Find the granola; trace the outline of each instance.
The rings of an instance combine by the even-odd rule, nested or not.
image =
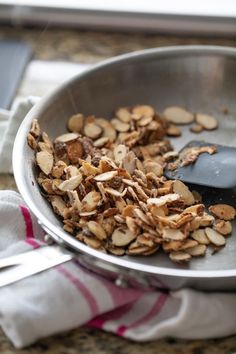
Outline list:
[[[225,245],[226,240],[225,236],[231,233],[232,227],[230,222],[235,216],[235,209],[231,206],[220,204],[210,207],[208,211],[201,201],[201,197],[196,191],[191,191],[183,182],[168,180],[163,176],[163,171],[167,163],[178,157],[178,153],[174,151],[167,137],[181,135],[181,131],[175,124],[188,124],[194,122],[194,115],[180,107],[170,107],[164,110],[164,116],[159,115],[150,105],[139,105],[130,108],[122,107],[117,109],[114,117],[111,121],[93,116],[87,117],[80,113],[69,118],[67,126],[68,131],[52,140],[40,128],[37,120],[33,120],[27,139],[29,145],[35,152],[35,162],[38,167],[38,181],[44,195],[51,205],[54,211],[63,221],[64,229],[78,240],[95,249],[119,256],[126,254],[147,256],[157,252],[161,249],[168,254],[171,260],[177,262],[185,262],[196,256],[204,256],[208,246],[221,247]],[[188,152],[187,158],[179,157],[182,164],[190,163],[202,152],[215,153],[214,147],[202,147]],[[197,115],[198,130],[214,128],[214,120],[203,121]]]

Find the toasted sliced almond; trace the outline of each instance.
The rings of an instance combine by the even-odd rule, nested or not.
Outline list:
[[[125,246],[132,242],[135,238],[136,240],[136,235],[132,233],[129,229],[124,227],[120,227],[120,228],[115,229],[113,233],[112,234],[112,245],[120,247]]]
[[[128,152],[128,150],[126,146],[122,144],[117,145],[114,149],[114,154],[115,162],[119,165],[121,165]]]
[[[181,262],[179,263],[190,261],[191,257],[191,255],[186,252],[181,251],[177,251],[175,252],[171,252],[169,255],[170,259],[175,262]]]
[[[94,211],[84,212],[79,212],[79,215],[82,217],[87,217],[95,215],[97,212],[96,210],[92,210]]]
[[[75,140],[67,144],[67,151],[68,157],[71,163],[76,164],[78,164],[80,158],[81,159],[83,156],[84,152],[83,145],[77,140]]]
[[[174,125],[170,125],[167,130],[167,135],[170,136],[175,136],[173,137],[181,136],[182,132],[181,132],[180,128]]]
[[[131,120],[132,119],[131,114],[127,108],[123,107],[120,108],[116,111],[116,115],[121,121],[125,123],[129,123]]]
[[[223,235],[228,235],[232,233],[232,223],[231,225],[230,221],[218,220],[217,219],[213,227],[216,231]]]
[[[111,120],[111,123],[115,129],[119,132],[128,132],[130,128],[130,124],[126,123],[123,122],[115,118]]]
[[[207,246],[202,244],[200,245],[195,246],[191,248],[189,248],[185,251],[192,256],[201,256],[205,255],[207,247],[205,247]]]
[[[153,117],[155,113],[154,109],[152,109],[154,108],[148,105],[137,105],[139,106],[135,106],[132,110],[132,113],[136,115],[138,115],[142,117]]]
[[[98,182],[102,182],[109,181],[115,177],[118,173],[117,171],[110,171],[97,175],[98,176],[94,177],[94,180]]]
[[[138,126],[142,127],[146,126],[150,123],[151,123],[153,118],[150,116],[146,116],[142,117],[139,121],[138,119]]]
[[[103,240],[107,238],[106,232],[105,231],[102,227],[101,225],[94,221],[89,221],[87,225],[88,228],[99,240]]]
[[[112,188],[105,188],[105,191],[109,194],[116,197],[124,197],[127,191],[127,188],[126,188],[121,192],[118,191]]]
[[[182,182],[179,180],[175,180],[173,184],[173,192],[179,195],[184,201],[185,205],[190,205],[194,204],[195,200],[193,195],[190,191],[188,187]]]
[[[66,205],[64,201],[60,196],[53,195],[49,197],[53,208],[55,212],[63,217],[64,217],[65,212],[67,208],[66,209]]]
[[[204,129],[209,130],[213,130],[217,128],[218,126],[218,124],[216,118],[210,115],[206,114],[199,113],[197,114],[196,115],[196,122],[201,125]]]
[[[40,136],[41,132],[41,130],[37,119],[33,119],[31,125],[30,134],[36,138],[38,138]]]
[[[79,114],[72,115],[68,121],[68,129],[70,132],[74,132],[79,133],[82,131],[84,122],[84,118],[83,114]]]
[[[34,150],[36,150],[37,146],[37,142],[34,136],[30,133],[28,133],[27,136],[27,141],[29,146]]]
[[[225,238],[219,233],[215,230],[211,228],[207,227],[205,230],[207,236],[211,243],[212,243],[217,246],[224,246],[226,242]]]
[[[181,251],[185,250],[184,251],[189,249],[198,245],[198,242],[196,240],[186,239],[181,246],[180,249]]]
[[[220,219],[227,220],[231,220],[235,218],[235,208],[227,204],[216,204],[209,207],[209,211],[214,215],[218,217]]]
[[[167,120],[175,124],[188,124],[194,121],[194,115],[190,112],[181,107],[176,106],[172,106],[167,108],[163,111],[163,114]]]
[[[197,134],[203,131],[203,126],[200,124],[193,124],[191,128],[190,127],[190,131]]]
[[[102,134],[103,130],[101,126],[97,125],[94,123],[89,123],[84,126],[84,134],[88,137],[92,139],[96,139],[100,137]]]
[[[135,169],[136,169],[136,161],[137,159],[134,153],[132,152],[134,151],[129,151],[126,155],[123,160],[123,166],[126,171],[127,169],[127,172],[131,175],[133,174]]]
[[[133,212],[133,213],[137,218],[141,219],[144,223],[149,224],[150,224],[150,220],[148,218],[140,209],[136,208],[135,208]]]
[[[82,175],[80,174],[77,175],[72,177],[67,180],[63,181],[58,187],[61,191],[67,191],[76,189],[78,187],[82,180]]]
[[[89,212],[95,209],[96,209],[97,205],[101,199],[101,195],[100,193],[95,191],[91,191],[83,198],[82,203],[82,207],[84,212]]]
[[[205,229],[197,229],[199,230],[195,230],[191,235],[191,237],[199,243],[204,245],[208,245],[210,243],[208,237],[206,236]]]
[[[116,247],[112,245],[110,247],[110,244],[107,248],[108,252],[109,252],[117,256],[121,256],[125,254],[125,249],[124,249],[120,247]]]
[[[52,169],[54,160],[53,157],[53,155],[47,151],[41,151],[36,154],[36,161],[41,170],[47,175],[49,175]]]
[[[102,118],[98,118],[100,119],[96,119],[96,124],[100,126],[103,130],[102,138],[103,137],[107,137],[112,143],[116,138],[116,132],[114,128],[110,122]]]
[[[85,161],[81,161],[82,169],[83,173],[87,176],[95,176],[100,173],[100,169],[90,164],[89,162]]]
[[[79,134],[77,133],[65,133],[67,134],[63,134],[59,136],[55,139],[55,142],[67,143],[71,141],[76,140],[79,136]]]
[[[187,237],[184,234],[184,233],[177,229],[164,228],[163,231],[162,235],[164,239],[169,240],[177,241],[181,241],[185,239]]]
[[[147,200],[147,204],[150,205],[155,205],[160,207],[168,203],[170,203],[176,201],[180,199],[180,195],[175,193],[171,194],[169,194],[162,196],[158,198],[150,198]]]
[[[109,138],[107,137],[102,137],[94,141],[94,146],[99,148],[104,146],[109,140]]]
[[[148,161],[144,161],[144,167],[146,171],[146,173],[152,172],[158,177],[162,176],[163,174],[163,168],[159,163],[152,161],[146,160]]]

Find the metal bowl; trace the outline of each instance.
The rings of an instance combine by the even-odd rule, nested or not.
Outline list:
[[[199,111],[214,114],[219,119],[219,129],[213,132],[202,134],[201,138],[211,142],[217,142],[236,145],[236,102],[235,98],[236,86],[236,50],[231,48],[208,46],[178,46],[146,50],[124,55],[102,62],[86,72],[75,77],[61,86],[54,92],[40,101],[27,115],[21,125],[14,144],[13,161],[14,174],[19,191],[27,204],[48,234],[61,245],[71,247],[77,251],[81,262],[94,271],[113,277],[117,282],[124,285],[124,281],[134,281],[145,286],[165,287],[175,289],[188,286],[194,288],[209,290],[229,290],[236,289],[236,226],[224,249],[213,255],[209,251],[205,257],[194,259],[187,265],[179,265],[172,263],[164,253],[160,252],[154,255],[146,257],[132,257],[128,256],[118,257],[97,251],[81,243],[63,230],[62,225],[41,193],[36,180],[33,151],[27,146],[26,137],[33,118],[37,118],[41,126],[51,137],[55,137],[65,131],[67,119],[73,114],[80,112],[109,118],[117,107],[126,105],[149,104],[153,106],[159,111],[169,105],[177,105],[184,106],[194,112]],[[211,203],[221,200],[235,205],[236,190],[212,190],[202,189],[205,203]],[[173,141],[176,148],[180,148],[188,141],[193,138],[186,127],[182,137]],[[228,114],[222,113],[225,106],[229,110]]]

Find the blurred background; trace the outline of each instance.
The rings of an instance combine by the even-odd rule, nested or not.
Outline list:
[[[0,71],[2,79],[0,85],[0,108],[9,109],[15,97],[19,97],[31,94],[41,96],[49,92],[61,82],[92,64],[109,57],[136,50],[148,48],[184,44],[204,44],[236,46],[236,0],[230,0],[167,0],[163,1],[143,0],[49,0],[0,0]]]

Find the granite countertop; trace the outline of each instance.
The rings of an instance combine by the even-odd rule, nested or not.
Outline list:
[[[35,58],[45,60],[63,60],[84,63],[94,63],[100,60],[116,55],[140,49],[172,45],[189,44],[206,44],[232,46],[236,48],[236,38],[214,38],[180,37],[151,34],[147,35],[134,33],[130,34],[124,33],[116,33],[84,31],[68,29],[59,29],[46,27],[42,28],[28,28],[0,26],[0,38],[19,38],[25,40],[32,46]],[[135,343],[98,330],[85,328],[79,328],[71,331],[47,338],[41,340],[35,344],[23,350],[15,350],[2,331],[0,329],[0,353],[5,354],[14,354],[12,353],[24,354],[28,353],[35,354],[43,353],[58,354],[92,353],[97,354],[134,353],[153,354],[155,353],[164,354],[231,354],[236,353],[236,335],[224,339],[206,340],[194,340],[190,341],[169,339],[160,340],[149,343]],[[0,175],[0,189],[16,189],[14,178],[10,175]]]

